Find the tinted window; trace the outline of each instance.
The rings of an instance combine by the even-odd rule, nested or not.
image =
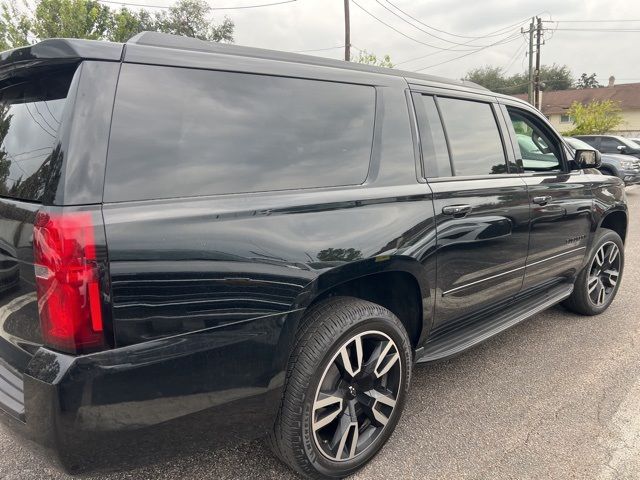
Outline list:
[[[561,163],[558,144],[549,133],[545,126],[539,122],[532,116],[524,112],[509,107],[508,110],[513,127],[515,132],[520,154],[518,158],[522,160],[522,165],[525,171],[548,171],[559,170],[561,167]]]
[[[117,201],[360,184],[365,180],[368,170],[372,144],[375,104],[374,87],[258,75],[124,64],[120,78],[110,141],[105,197],[105,201]]]
[[[26,200],[39,201],[43,195],[49,171],[49,164],[73,72],[65,71],[36,78],[8,87],[0,91],[0,195]]]
[[[480,175],[506,173],[507,169],[505,159],[505,155],[499,130],[491,105],[486,103],[446,98],[439,98],[438,101],[449,142],[455,175]]]
[[[433,96],[423,95],[418,95],[415,97],[417,118],[419,126],[422,155],[427,177],[440,177],[451,176],[451,166],[444,133],[441,122]]]
[[[593,148],[595,148],[597,144],[597,139],[593,137],[580,136],[578,138],[588,144]]]
[[[617,152],[617,147],[622,145],[622,142],[614,138],[610,137],[601,137],[600,148],[601,152],[613,153]]]

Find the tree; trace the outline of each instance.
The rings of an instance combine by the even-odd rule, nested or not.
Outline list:
[[[618,103],[611,100],[598,101],[594,100],[586,105],[578,102],[574,102],[566,113],[572,117],[575,125],[574,129],[567,133],[568,136],[575,135],[606,134],[618,126],[623,122],[622,111]]]
[[[540,69],[540,79],[545,85],[543,90],[552,91],[571,89],[573,85],[573,74],[567,65],[559,65],[555,64],[549,65],[542,65]]]
[[[9,2],[3,2],[0,13],[0,50],[4,51],[6,49],[29,45],[28,36],[31,26],[29,19],[19,11],[14,1]]]
[[[581,77],[577,80],[576,84],[576,88],[579,89],[594,88],[598,88],[602,86],[599,83],[596,78],[596,74],[592,73],[591,75],[587,75],[586,73],[582,73]]]
[[[376,55],[372,53],[367,52],[366,50],[362,50],[354,61],[358,63],[377,66],[391,68],[393,68],[393,63],[392,63],[389,55],[385,55],[379,60]]]
[[[485,66],[480,68],[472,69],[466,74],[464,79],[474,82],[491,90],[509,94],[527,93],[529,85],[528,72],[514,74],[510,76],[506,76],[502,68],[498,67]],[[572,74],[568,66],[553,64],[551,65],[543,65],[540,69],[540,79],[544,86],[544,90],[562,90],[571,88],[573,83]]]
[[[62,38],[80,38],[97,40],[105,38],[111,24],[111,9],[95,0],[40,0],[37,5],[31,23],[31,30],[34,37],[40,39],[61,37]]]
[[[110,31],[107,38],[112,41],[119,42],[125,42],[135,35],[143,31],[156,30],[156,25],[153,16],[146,10],[134,11],[130,10],[125,7],[120,10],[113,13]]]
[[[3,3],[0,13],[0,48],[5,49],[18,47],[47,38],[82,38],[123,42],[141,31],[149,30],[188,36],[211,41],[233,42],[234,22],[226,17],[220,25],[214,24],[211,19],[213,10],[206,0],[180,0],[166,11],[151,14],[146,10],[113,9],[95,0],[36,0],[35,9],[26,8],[22,9],[17,5],[18,0],[8,0]]]
[[[156,15],[156,30],[164,32],[218,42],[223,41],[232,41],[233,37],[234,23],[226,17],[221,25],[216,26],[211,24],[207,19],[212,11],[211,7],[205,0],[180,0],[177,4],[169,8],[168,12],[162,12]]]
[[[468,71],[464,79],[478,84],[493,91],[502,91],[508,87],[508,79],[506,78],[502,67],[496,67],[487,66],[483,67],[479,67]]]

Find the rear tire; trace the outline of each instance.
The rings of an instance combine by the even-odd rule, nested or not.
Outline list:
[[[624,265],[624,245],[619,235],[614,230],[602,229],[596,233],[587,265],[577,277],[572,295],[563,302],[564,306],[573,312],[588,316],[597,315],[604,312],[613,301],[619,288],[622,277]]]
[[[380,450],[395,428],[403,409],[410,381],[412,362],[412,350],[409,338],[401,322],[392,312],[374,303],[349,297],[334,297],[321,302],[310,309],[303,319],[288,366],[282,405],[269,439],[273,451],[282,461],[307,478],[340,478],[352,474],[363,466]]]

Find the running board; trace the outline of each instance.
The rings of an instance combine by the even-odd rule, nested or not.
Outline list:
[[[489,318],[485,317],[476,322],[464,325],[457,329],[443,333],[428,341],[424,347],[416,353],[418,363],[437,361],[456,355],[479,344],[536,314],[560,302],[570,296],[573,290],[573,285],[562,284],[552,288],[541,294],[522,300]]]

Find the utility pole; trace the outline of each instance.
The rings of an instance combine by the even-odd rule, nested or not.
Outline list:
[[[345,28],[345,61],[350,61],[351,57],[350,56],[350,23],[349,8],[349,4],[350,0],[344,0],[344,6]]]
[[[536,35],[536,60],[535,75],[534,86],[535,90],[534,99],[535,101],[534,106],[540,110],[541,110],[541,97],[540,66],[541,48],[542,26],[542,21],[540,17],[537,18]]]
[[[529,48],[528,57],[529,61],[528,70],[528,79],[529,83],[528,94],[528,102],[533,105],[534,104],[533,93],[533,46],[534,24],[534,17],[532,17],[531,22],[529,26]]]

